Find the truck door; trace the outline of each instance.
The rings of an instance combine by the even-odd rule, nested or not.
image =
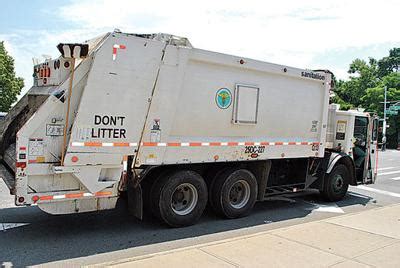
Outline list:
[[[356,173],[357,179],[360,183],[367,183],[368,172],[367,172],[369,164],[368,164],[370,159],[369,150],[370,147],[369,144],[370,137],[368,135],[369,131],[368,130],[368,117],[364,116],[356,116],[354,124],[354,133],[353,135],[354,139],[353,156],[356,169]]]
[[[377,175],[377,168],[378,162],[377,164],[378,152],[378,137],[379,119],[376,117],[373,117],[369,118],[369,126],[370,124],[369,131],[369,136],[371,137],[370,142],[369,148],[370,153],[369,160],[370,158],[368,170],[370,170],[370,182],[373,183],[375,182]]]

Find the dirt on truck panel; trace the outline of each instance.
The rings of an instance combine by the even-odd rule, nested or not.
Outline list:
[[[132,34],[112,32],[82,43],[61,43],[57,46],[62,56],[34,65],[34,87],[20,100],[7,117],[1,140],[1,155],[7,171],[15,173],[13,187],[17,205],[37,204],[40,209],[52,214],[75,213],[114,208],[121,192],[127,192],[130,211],[141,218],[145,207],[170,226],[190,225],[197,221],[209,200],[217,214],[230,218],[242,217],[248,214],[256,201],[264,200],[269,195],[315,188],[330,200],[343,198],[349,184],[363,183],[374,179],[373,118],[367,114],[355,111],[342,113],[329,104],[332,74],[323,70],[312,71],[194,48],[187,38],[166,34]],[[359,135],[359,147],[367,157],[354,162],[352,137]]]

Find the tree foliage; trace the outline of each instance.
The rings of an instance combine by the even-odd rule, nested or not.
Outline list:
[[[336,95],[332,101],[341,104],[341,109],[345,110],[358,107],[363,108],[372,113],[377,113],[382,119],[384,108],[382,103],[384,100],[384,88],[387,87],[387,101],[400,101],[400,48],[394,48],[389,51],[389,55],[378,60],[370,57],[368,62],[360,59],[356,59],[350,64],[348,72],[350,76],[348,81],[341,80],[337,81],[335,91]],[[397,136],[400,136],[400,115],[396,116],[389,116],[388,122],[390,126],[386,131],[392,146],[396,147],[400,141]]]
[[[397,72],[399,71],[400,63],[400,48],[394,48],[389,51],[389,56],[387,57],[382,58],[378,63],[379,71],[379,77],[383,77],[391,73],[392,72]]]
[[[24,86],[23,79],[16,76],[14,69],[14,60],[7,52],[4,45],[4,42],[0,42],[0,112],[8,112],[12,104],[16,101],[19,94]]]

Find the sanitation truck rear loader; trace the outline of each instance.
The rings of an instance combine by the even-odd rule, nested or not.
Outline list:
[[[200,218],[208,201],[217,214],[229,218],[237,218],[248,214],[256,201],[261,201],[273,195],[300,191],[313,188],[319,190],[326,199],[333,201],[343,198],[350,184],[373,183],[376,176],[376,139],[373,116],[356,111],[344,112],[329,104],[329,94],[332,86],[331,73],[327,71],[311,71],[193,48],[187,39],[165,34],[129,34],[113,32],[81,44],[59,44],[60,57],[34,66],[34,85],[7,116],[2,132],[1,147],[3,177],[10,188],[17,205],[37,204],[40,209],[52,214],[61,214],[94,211],[114,208],[121,192],[127,192],[129,208],[140,219],[145,207],[170,226],[183,226],[195,223]]]

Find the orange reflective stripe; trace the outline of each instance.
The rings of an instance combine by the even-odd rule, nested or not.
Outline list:
[[[146,146],[157,146],[157,143],[155,142],[143,142],[143,144],[141,145]]]
[[[38,200],[53,200],[53,196],[40,196],[40,199]]]
[[[168,143],[167,142],[167,146],[175,147],[179,147],[180,145],[180,143],[172,142]]]
[[[101,192],[96,192],[95,194],[89,193],[71,193],[55,195],[38,196],[36,195],[32,197],[33,202],[35,203],[38,201],[62,200],[69,199],[74,199],[86,197],[100,197],[111,196],[113,193],[110,191],[105,191]]]
[[[84,142],[84,146],[91,147],[101,147],[102,145],[102,143],[100,142]]]
[[[95,196],[103,196],[112,195],[112,192],[97,192],[96,191]]]
[[[130,146],[129,143],[123,142],[117,142],[113,143],[114,146],[119,147],[129,147]]]
[[[221,146],[221,143],[219,142],[210,142],[210,146]]]
[[[203,145],[199,142],[193,142],[188,144],[190,145],[188,146],[201,146]]]
[[[319,145],[319,142],[296,142],[292,141],[288,142],[268,142],[264,141],[250,142],[234,142],[228,141],[230,142],[143,142],[140,144],[144,147],[198,147],[203,146],[201,147],[216,146],[246,146],[263,145],[267,145],[271,146],[276,145],[280,146],[283,145]],[[71,142],[71,146],[80,147],[134,147],[138,145],[138,143],[118,142],[92,142]]]
[[[68,198],[78,198],[83,197],[83,193],[73,193],[71,194],[65,194],[65,197]]]

